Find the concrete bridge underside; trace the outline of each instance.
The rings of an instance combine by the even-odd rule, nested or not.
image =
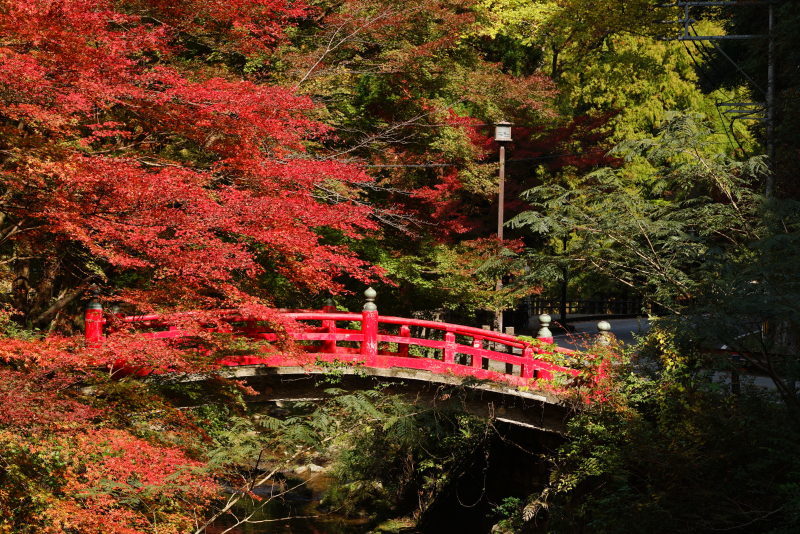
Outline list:
[[[232,378],[242,379],[259,393],[254,402],[278,402],[305,401],[325,398],[324,390],[331,387],[347,390],[367,389],[382,384],[387,393],[401,395],[410,402],[421,404],[434,404],[444,409],[453,409],[523,427],[561,434],[565,433],[567,419],[572,411],[561,398],[551,393],[539,391],[526,391],[485,381],[469,381],[459,377],[442,375],[428,371],[397,368],[384,369],[359,367],[343,367],[319,369],[299,367],[269,367],[261,365],[244,365],[227,369],[224,374]],[[338,378],[334,385],[329,382],[332,375]]]

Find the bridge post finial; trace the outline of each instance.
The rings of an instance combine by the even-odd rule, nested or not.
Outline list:
[[[553,335],[549,327],[551,323],[552,319],[549,314],[544,313],[544,314],[539,315],[539,319],[540,327],[537,333],[537,339],[546,343],[554,343]]]
[[[375,300],[377,296],[377,292],[371,287],[369,287],[365,290],[364,295],[366,299],[366,302],[363,307],[363,311],[377,311],[377,307],[375,303]]]
[[[609,322],[603,320],[598,322],[597,327],[598,331],[598,335],[596,340],[596,344],[605,346],[610,345],[612,339],[611,326]]]

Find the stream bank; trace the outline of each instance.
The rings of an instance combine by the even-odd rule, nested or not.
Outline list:
[[[229,534],[440,534],[446,532],[458,532],[462,534],[489,534],[498,522],[519,511],[529,495],[539,492],[547,484],[549,472],[543,456],[552,452],[564,440],[559,435],[498,423],[495,433],[486,449],[476,449],[468,458],[469,464],[460,476],[448,481],[425,510],[415,509],[407,499],[392,510],[361,509],[347,517],[330,508],[325,496],[336,486],[337,481],[327,469],[318,469],[314,466],[304,466],[284,474],[280,485],[262,490],[263,499],[275,495],[252,519],[253,523],[236,526]],[[236,523],[233,517],[224,517],[207,529],[208,534],[221,534]],[[261,503],[252,503],[238,507],[235,513],[240,518]]]

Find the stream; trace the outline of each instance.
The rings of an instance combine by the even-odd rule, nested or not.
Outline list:
[[[320,505],[324,493],[330,484],[330,478],[323,475],[298,478],[289,478],[286,483],[291,487],[300,486],[295,490],[288,491],[280,497],[273,498],[268,503],[254,503],[249,499],[242,499],[248,503],[236,507],[235,512],[237,517],[244,517],[260,506],[260,510],[256,511],[249,523],[236,526],[236,519],[230,516],[222,517],[206,529],[207,534],[221,534],[226,532],[230,534],[363,534],[369,532],[371,525],[368,519],[351,519],[324,511]],[[273,491],[276,495],[282,491],[281,486],[265,487],[259,492],[266,500]]]
[[[287,473],[285,481],[276,486],[260,488],[264,498],[283,492],[282,497],[270,499],[251,519],[251,523],[232,527],[237,521],[232,517],[223,517],[206,529],[208,534],[362,534],[373,532],[379,534],[439,534],[445,532],[458,532],[462,534],[488,534],[499,519],[495,509],[508,497],[523,499],[542,488],[547,482],[549,474],[547,465],[539,459],[541,454],[551,452],[562,441],[560,436],[511,426],[504,429],[501,436],[493,441],[487,454],[477,451],[473,470],[463,474],[441,491],[436,500],[426,510],[416,527],[410,520],[389,520],[381,522],[375,518],[348,518],[329,511],[322,502],[325,492],[331,485],[332,479],[323,472]],[[249,509],[245,504],[234,512],[242,518],[260,504],[250,502]],[[364,516],[373,515],[366,510]]]

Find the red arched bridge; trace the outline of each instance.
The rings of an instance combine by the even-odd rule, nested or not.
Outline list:
[[[423,371],[431,374],[485,380],[516,388],[533,386],[537,379],[550,379],[559,374],[570,378],[578,375],[580,371],[547,361],[555,354],[570,355],[573,351],[554,347],[552,336],[545,326],[540,332],[538,342],[531,343],[510,335],[473,327],[433,321],[380,315],[375,304],[375,291],[370,288],[365,293],[367,300],[362,313],[343,313],[328,305],[320,311],[282,312],[287,335],[296,345],[294,350],[271,352],[267,349],[254,355],[226,357],[217,362],[224,367],[263,366],[274,368],[324,368],[329,364],[360,366],[366,369],[398,369]],[[271,342],[278,341],[280,335],[262,318],[222,313],[220,318],[224,326],[208,329],[250,339]],[[146,330],[143,335],[155,339],[179,339],[189,335],[167,317],[156,315],[116,316],[118,321]],[[96,346],[102,343],[105,321],[100,303],[93,300],[86,312],[86,335],[88,343]]]

